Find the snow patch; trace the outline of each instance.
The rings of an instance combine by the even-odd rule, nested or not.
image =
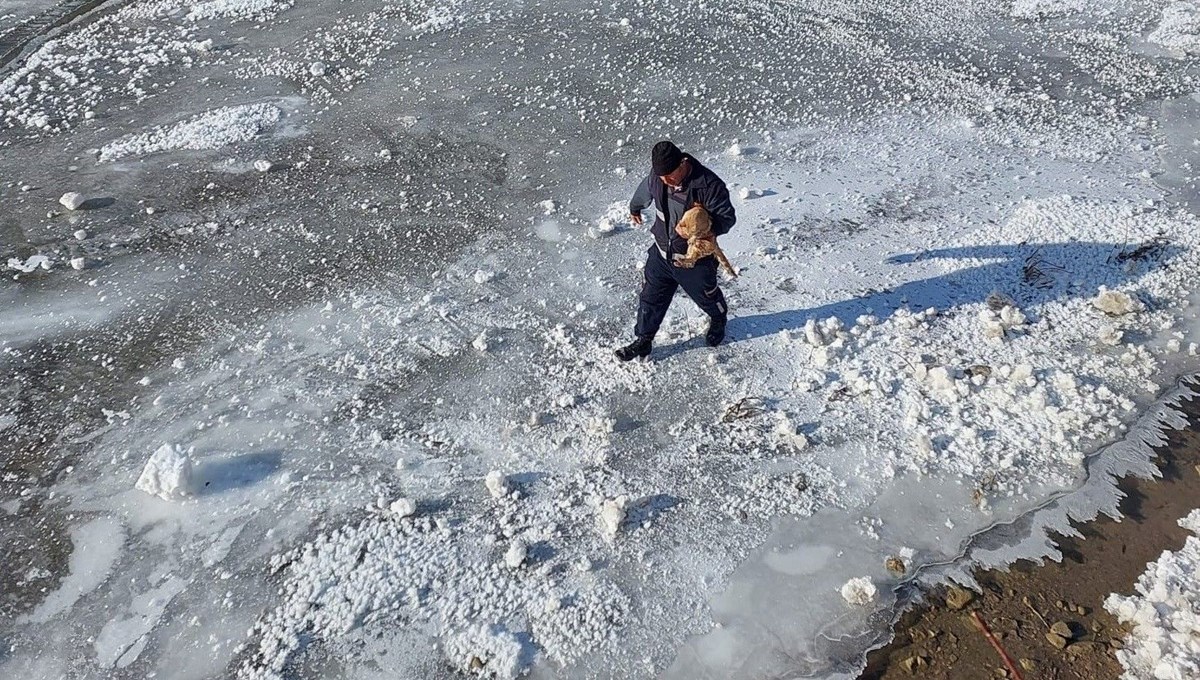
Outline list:
[[[516,635],[501,625],[476,624],[450,637],[446,644],[446,654],[452,664],[460,671],[473,675],[504,680],[513,680],[525,674],[528,663],[525,647]]]
[[[39,268],[48,271],[51,269],[51,261],[47,256],[41,255],[34,255],[24,260],[17,258],[10,258],[7,263],[8,268],[19,271],[23,273],[31,273]]]
[[[292,0],[211,0],[195,5],[187,15],[188,19],[194,21],[216,18],[226,18],[234,20],[259,19],[268,18],[291,7],[293,3]]]
[[[149,132],[125,138],[105,145],[100,151],[99,162],[111,162],[130,156],[138,156],[173,150],[212,150],[232,144],[250,141],[261,132],[277,123],[283,114],[275,105],[261,103],[218,108],[202,113],[177,124],[156,128]]]
[[[1123,623],[1134,626],[1125,641],[1124,648],[1116,651],[1116,656],[1125,670],[1123,678],[1127,680],[1190,680],[1200,676],[1200,536],[1189,536],[1179,551],[1165,551],[1156,562],[1150,563],[1135,585],[1136,595],[1111,594],[1105,601],[1104,607]],[[1200,534],[1200,508],[1179,521],[1180,525],[1195,534]]]
[[[1010,16],[1023,19],[1037,19],[1054,16],[1060,16],[1081,11],[1085,6],[1083,0],[1014,0]]]
[[[125,540],[124,530],[118,520],[108,517],[99,517],[71,530],[72,553],[68,561],[69,573],[61,582],[57,590],[50,593],[24,621],[42,625],[72,608],[79,599],[95,590],[107,579],[121,553]]]
[[[170,577],[159,586],[134,596],[126,616],[111,619],[103,627],[93,643],[98,665],[107,668],[125,668],[135,661],[144,649],[149,639],[149,634],[158,624],[171,600],[186,589],[186,580],[176,577]]]
[[[1200,54],[1200,2],[1191,1],[1173,3],[1163,9],[1159,26],[1147,37],[1148,41],[1158,44],[1181,56]]]

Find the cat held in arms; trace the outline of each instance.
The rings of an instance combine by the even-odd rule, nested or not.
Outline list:
[[[738,274],[718,244],[712,230],[710,214],[700,203],[696,202],[683,214],[675,228],[678,235],[688,240],[688,250],[683,258],[675,260],[675,266],[686,268],[694,267],[698,260],[714,254],[719,264],[736,280]]]

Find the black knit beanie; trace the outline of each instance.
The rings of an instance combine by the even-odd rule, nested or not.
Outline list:
[[[655,175],[661,176],[669,174],[679,166],[683,159],[683,152],[674,144],[670,141],[665,140],[657,143],[652,150],[652,168]]]

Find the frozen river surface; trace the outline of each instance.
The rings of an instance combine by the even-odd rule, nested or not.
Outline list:
[[[966,577],[965,566],[1050,554],[1043,527],[1114,508],[1110,472],[1143,471],[1168,386],[1196,368],[1195,272],[1200,264],[1196,72],[1200,28],[1194,3],[1133,0],[668,2],[113,0],[56,29],[48,18],[63,7],[0,4],[0,39],[19,53],[0,69],[0,354],[0,527],[6,552],[0,576],[0,674],[24,678],[701,678],[854,677],[916,582]],[[740,220],[723,244],[742,274],[725,288],[733,310],[729,344],[706,349],[699,311],[677,300],[650,362],[616,363],[610,348],[628,339],[648,236],[628,223],[627,200],[663,136],[695,154],[729,182]]]

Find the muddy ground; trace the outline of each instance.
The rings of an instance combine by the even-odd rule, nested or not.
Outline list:
[[[1040,565],[1027,561],[1018,562],[1008,572],[991,570],[975,574],[984,591],[979,594],[953,587],[929,595],[926,603],[904,614],[897,626],[893,643],[872,653],[860,680],[894,680],[902,678],[969,680],[1014,677],[974,619],[975,613],[1008,654],[1021,678],[1057,680],[1104,680],[1120,678],[1122,669],[1115,655],[1127,631],[1102,606],[1109,593],[1131,594],[1137,577],[1165,550],[1180,549],[1189,533],[1176,522],[1200,505],[1200,399],[1182,403],[1190,426],[1168,434],[1169,443],[1158,450],[1158,466],[1164,476],[1158,480],[1124,479],[1120,485],[1126,495],[1119,509],[1126,517],[1118,522],[1107,517],[1074,526],[1082,537],[1059,537],[1058,544],[1065,559]],[[1069,640],[1052,633],[1051,628],[1071,635]]]

